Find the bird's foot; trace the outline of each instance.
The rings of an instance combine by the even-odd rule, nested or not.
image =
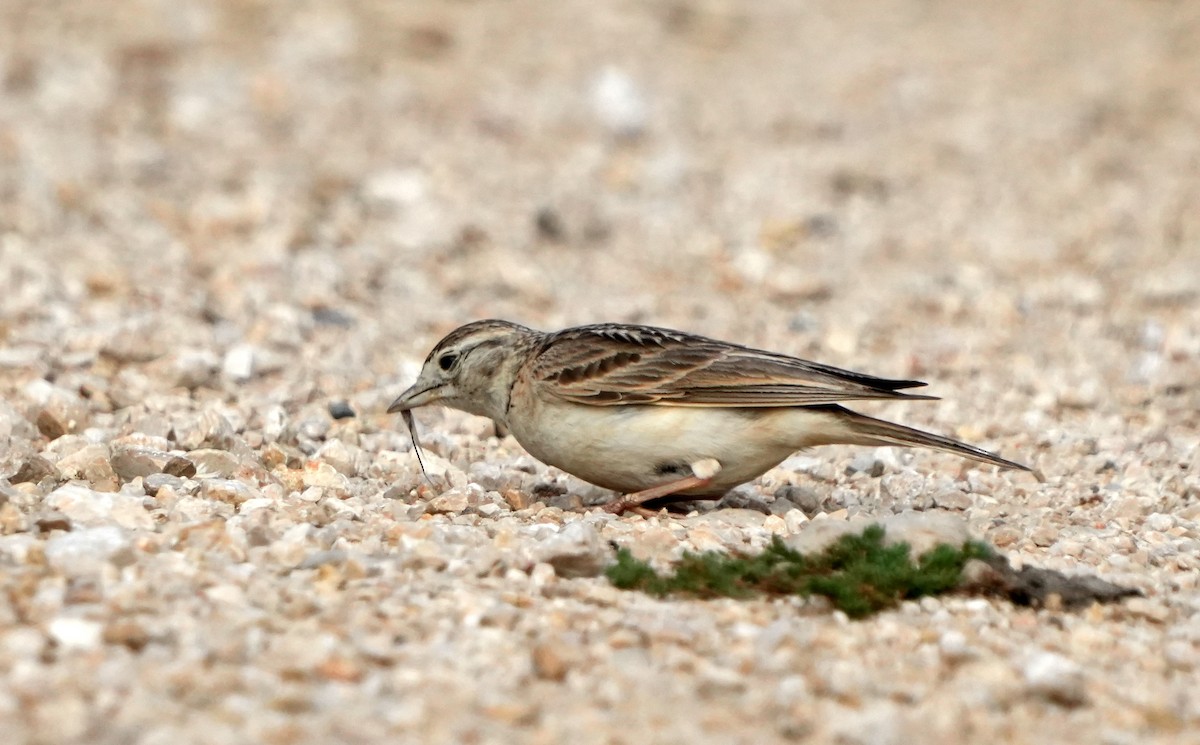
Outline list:
[[[648,518],[659,513],[642,506],[649,501],[672,495],[684,491],[709,485],[721,469],[720,463],[714,458],[705,458],[690,464],[693,475],[636,492],[626,494],[602,506],[605,511],[619,515],[630,511]]]

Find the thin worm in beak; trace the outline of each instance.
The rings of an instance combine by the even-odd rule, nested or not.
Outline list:
[[[409,432],[413,446],[422,474],[426,481],[432,486],[432,482],[425,468],[414,419],[411,409],[405,409],[400,412],[403,420]]]

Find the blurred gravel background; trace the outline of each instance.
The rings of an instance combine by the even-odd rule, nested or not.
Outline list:
[[[260,0],[0,2],[0,516],[0,717],[9,743],[653,742],[1195,742],[1200,711],[1200,4],[1188,2],[607,2],[264,2]],[[866,410],[967,439],[1040,468],[1045,482],[928,453],[832,448],[799,455],[715,509],[678,519],[613,518],[578,509],[598,491],[533,461],[485,422],[451,412],[420,412],[435,484],[422,486],[407,438],[383,412],[443,332],[477,317],[504,317],[546,329],[599,320],[668,325],[888,376],[926,378],[941,402]],[[687,549],[752,548],[820,521],[917,511],[952,514],[1020,562],[1094,574],[1143,589],[1148,597],[1075,615],[961,598],[930,600],[854,624],[818,603],[660,601],[617,591],[599,576],[613,541],[660,561]]]

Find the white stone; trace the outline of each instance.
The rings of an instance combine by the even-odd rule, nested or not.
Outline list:
[[[57,570],[67,574],[84,574],[97,571],[104,563],[121,557],[130,547],[130,539],[126,531],[116,526],[104,526],[61,533],[55,533],[45,544],[44,552],[49,565]]]
[[[612,560],[612,550],[602,538],[596,527],[589,522],[577,521],[568,524],[555,534],[537,543],[533,549],[531,558],[534,563],[546,563],[553,567],[557,575],[565,577],[589,577],[599,575]]]
[[[252,378],[255,371],[256,348],[252,345],[243,343],[232,346],[226,353],[222,365],[222,371],[227,377],[236,382],[243,382]]]
[[[809,522],[809,518],[799,509],[792,509],[783,515],[787,534],[796,534],[802,529],[805,524]]]
[[[614,67],[607,67],[596,77],[592,90],[592,104],[597,117],[604,126],[617,135],[625,137],[632,137],[640,135],[646,127],[648,118],[648,107],[643,94],[633,79],[626,73]]]
[[[1023,665],[1022,672],[1027,689],[1030,693],[1062,705],[1077,706],[1086,701],[1083,671],[1077,663],[1057,653],[1042,651],[1030,657]]]
[[[46,628],[50,637],[55,640],[62,649],[85,651],[95,649],[100,646],[102,639],[103,626],[100,622],[78,618],[68,617],[56,617],[50,621]]]
[[[43,502],[46,507],[61,513],[76,524],[87,526],[113,524],[132,529],[152,529],[155,525],[153,518],[145,508],[143,498],[137,495],[120,492],[101,492],[90,489],[80,484],[66,484],[48,495]]]

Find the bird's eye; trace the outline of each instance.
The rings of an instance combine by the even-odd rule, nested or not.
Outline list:
[[[441,355],[438,360],[438,364],[441,370],[448,371],[455,365],[458,360],[458,354],[452,352]]]

